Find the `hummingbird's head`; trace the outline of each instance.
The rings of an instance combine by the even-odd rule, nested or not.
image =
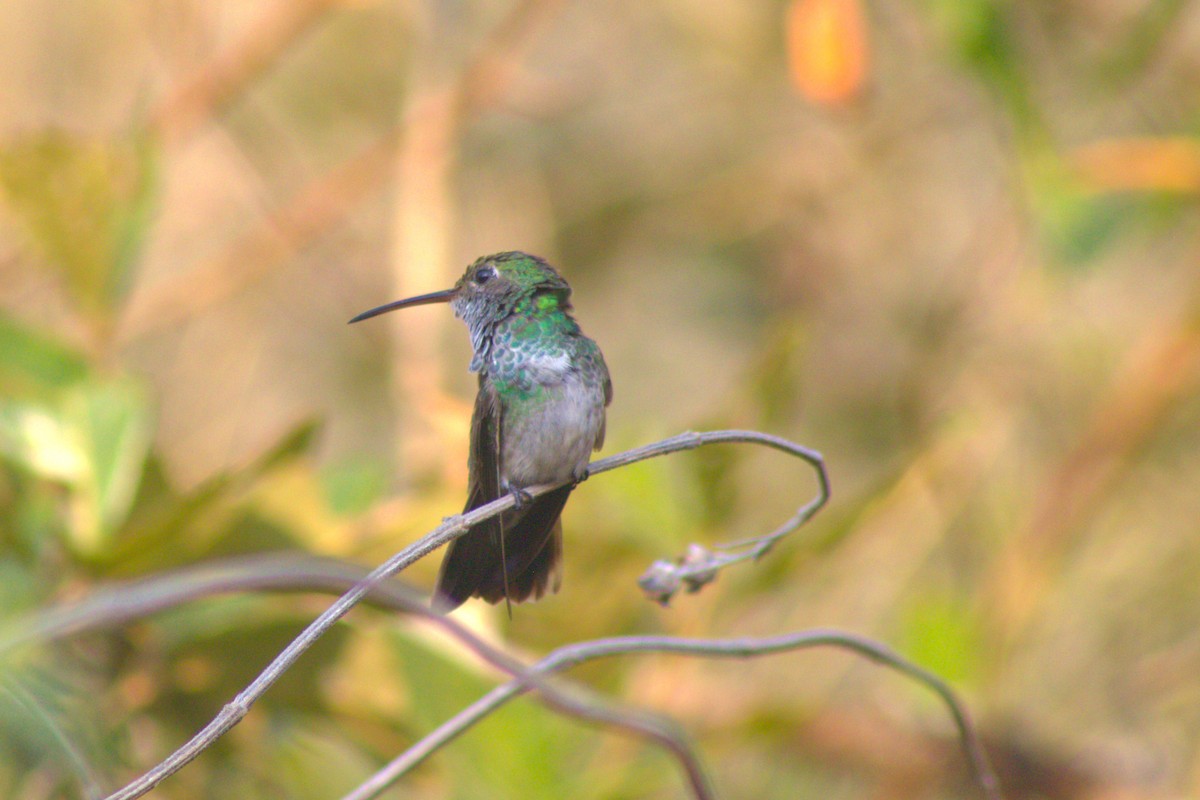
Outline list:
[[[536,256],[514,251],[482,257],[469,266],[450,293],[450,302],[457,316],[465,321],[473,333],[480,327],[496,321],[521,308],[524,302],[534,303],[551,301],[560,308],[569,308],[570,286],[545,260]]]
[[[510,251],[483,257],[473,262],[452,288],[388,303],[362,313],[349,321],[355,323],[391,311],[419,305],[444,302],[450,303],[456,315],[466,323],[477,351],[495,323],[512,313],[527,309],[534,312],[552,306],[565,311],[569,309],[570,286],[544,259],[518,251]]]

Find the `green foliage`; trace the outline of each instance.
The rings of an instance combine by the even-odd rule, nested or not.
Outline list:
[[[69,546],[80,554],[98,554],[127,518],[150,447],[150,409],[143,389],[133,380],[87,376],[77,356],[9,320],[0,330],[0,378],[8,387],[8,393],[0,399],[0,457],[26,481],[61,486],[68,494],[64,529]]]
[[[1031,159],[1030,175],[1031,195],[1048,254],[1054,258],[1049,264],[1069,269],[1080,269],[1093,265],[1106,248],[1119,239],[1134,218],[1129,212],[1135,208],[1129,199],[1091,191],[1075,176],[1071,175],[1057,158],[1046,153],[1041,159]]]
[[[616,384],[607,453],[690,427],[756,427],[807,443],[828,456],[835,500],[803,533],[667,610],[641,600],[635,580],[652,559],[769,529],[808,497],[810,477],[776,457],[724,446],[642,463],[579,486],[565,514],[566,583],[556,599],[504,612],[466,608],[462,615],[528,658],[580,638],[639,631],[731,636],[837,624],[878,636],[981,699],[981,706],[1093,760],[1095,743],[1117,763],[1163,763],[1165,794],[1188,795],[1197,773],[1197,542],[1196,241],[1200,153],[1194,56],[1173,39],[1193,7],[1186,3],[1040,3],[1023,0],[830,1],[802,5],[861,16],[865,29],[848,42],[825,30],[826,56],[863,55],[868,73],[853,105],[827,108],[798,95],[782,61],[788,3],[715,0],[657,5],[518,4],[514,21],[499,4],[101,3],[77,19],[62,2],[0,4],[0,47],[7,76],[0,120],[0,639],[0,708],[0,797],[22,800],[99,795],[155,762],[212,717],[327,602],[324,596],[219,595],[48,642],[34,615],[114,585],[114,614],[140,595],[124,582],[232,555],[307,550],[373,565],[461,506],[469,391],[461,330],[448,337],[432,315],[347,333],[345,319],[381,297],[386,250],[424,254],[394,271],[433,290],[479,253],[527,247],[562,266],[585,329],[602,345]],[[609,659],[573,674],[635,705],[667,709],[696,734],[725,797],[958,796],[910,765],[949,750],[916,725],[899,730],[906,711],[875,671],[815,653],[755,665],[688,670],[672,659]],[[334,797],[503,679],[391,615],[359,609],[290,671],[230,735],[154,793],[167,799]],[[679,797],[676,767],[646,744],[567,722],[523,698],[437,754],[392,797]],[[1030,794],[1052,794],[1054,758],[1022,738]],[[1103,794],[1129,794],[1108,771],[1088,776]],[[437,463],[410,470],[410,438]],[[411,570],[414,582],[430,585],[437,556]],[[143,85],[155,133],[137,127]]]
[[[365,512],[384,496],[387,485],[387,466],[382,460],[365,456],[353,456],[326,465],[322,468],[320,476],[326,502],[332,512],[342,516],[354,516]]]
[[[72,546],[84,554],[98,552],[124,521],[132,504],[149,449],[150,429],[149,412],[142,389],[128,381],[104,384],[84,384],[65,398],[63,419],[70,439],[75,443],[82,468],[78,474],[67,478],[74,501],[70,510]]]
[[[1007,102],[1015,120],[1025,126],[1035,121],[1037,110],[1031,97],[1028,77],[1023,73],[1021,58],[1011,17],[1015,11],[1001,0],[925,0],[932,19],[941,30],[944,39],[957,56]]]
[[[240,471],[218,476],[191,492],[174,489],[158,468],[152,442],[152,401],[139,381],[93,368],[74,350],[5,316],[0,323],[0,490],[5,496],[0,529],[0,631],[10,631],[20,612],[35,609],[90,573],[117,575],[228,552],[228,542],[248,551],[297,545],[289,532],[254,525],[245,501],[250,489],[309,450],[314,426],[305,424]],[[110,785],[125,762],[128,713],[105,717],[104,707],[121,707],[121,676],[150,681],[159,701],[144,709],[179,737],[200,724],[258,670],[258,660],[211,659],[211,653],[268,652],[282,647],[298,630],[290,612],[284,620],[270,605],[244,599],[181,608],[163,616],[157,635],[137,642],[119,633],[97,650],[35,647],[0,653],[0,758],[57,776],[54,780],[92,794],[98,785]],[[334,635],[282,684],[282,697],[294,686],[295,696],[307,698],[316,672],[337,655],[339,636]],[[197,684],[196,673],[211,675]]]
[[[453,777],[453,797],[466,799],[479,797],[522,798],[592,797],[593,780],[579,769],[597,741],[595,735],[526,699],[517,699],[464,734],[457,744],[435,757]],[[412,715],[421,732],[430,731],[483,695],[493,683],[464,665],[459,657],[449,657],[412,637],[394,636],[392,645],[409,698]]]
[[[987,647],[987,638],[979,623],[979,616],[970,606],[967,598],[946,592],[928,591],[914,598],[901,619],[902,650],[917,663],[954,684],[973,683],[980,679],[979,666],[985,662],[983,649]]]
[[[53,130],[7,140],[0,148],[0,196],[24,230],[28,242],[62,278],[78,304],[87,313],[100,317],[110,316],[130,286],[132,273],[152,215],[156,183],[156,157],[151,140],[143,135],[108,142]]]
[[[52,337],[21,324],[5,312],[0,312],[0,390],[6,396],[30,396],[37,399],[47,399],[60,390],[83,379],[88,369],[85,357]]]

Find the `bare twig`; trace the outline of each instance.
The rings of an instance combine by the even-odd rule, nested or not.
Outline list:
[[[426,555],[465,533],[473,525],[512,507],[514,500],[510,494],[467,513],[449,518],[423,538],[403,549],[371,572],[312,622],[241,692],[208,724],[190,740],[145,774],[110,796],[107,800],[129,800],[141,796],[188,763],[240,721],[254,704],[305,651],[376,586]],[[803,507],[784,527],[793,530],[810,517],[828,499],[828,481],[820,454],[782,438],[751,431],[728,430],[703,433],[686,433],[602,459],[589,466],[589,474],[594,475],[654,457],[711,444],[740,442],[762,444],[800,457],[813,466],[819,475],[820,489],[818,497]],[[535,498],[553,489],[558,485],[542,485],[526,489]],[[771,536],[783,535],[778,530]]]
[[[767,437],[759,442],[799,457],[814,467],[819,483],[819,492],[811,501],[800,508],[793,517],[765,536],[741,540],[716,546],[716,550],[744,550],[735,554],[716,552],[696,543],[690,544],[684,555],[674,562],[663,560],[655,561],[639,580],[639,585],[648,596],[665,606],[681,587],[693,593],[715,579],[720,570],[733,564],[748,560],[756,560],[766,554],[777,541],[802,525],[827,502],[830,492],[828,477],[820,454],[806,448],[776,437]],[[742,441],[737,438],[729,438],[722,441]],[[741,434],[746,432],[731,431],[722,433]]]
[[[767,639],[685,640],[664,637],[628,637],[593,641],[561,648],[530,669],[508,655],[483,641],[455,621],[428,610],[417,591],[398,581],[385,581],[371,586],[363,601],[384,608],[415,614],[447,632],[485,661],[516,677],[452,718],[347,796],[346,800],[361,800],[375,795],[500,705],[534,688],[547,705],[566,714],[622,728],[661,744],[679,761],[695,798],[710,798],[712,793],[699,760],[683,733],[668,720],[613,706],[545,682],[545,677],[594,658],[636,652],[669,652],[730,657],[750,657],[827,644],[849,648],[912,676],[937,692],[950,708],[974,774],[989,798],[998,797],[995,779],[965,710],[942,681],[875,642],[837,631],[812,631]],[[336,560],[286,554],[270,554],[240,558],[181,570],[99,590],[74,605],[28,615],[0,633],[0,655],[25,644],[42,643],[96,629],[107,628],[190,601],[220,593],[270,590],[339,592],[362,584],[364,568]],[[666,442],[643,448],[643,452],[662,448]],[[610,468],[598,463],[594,471]]]
[[[832,646],[850,650],[910,677],[934,691],[945,704],[953,719],[972,773],[988,800],[1001,800],[998,783],[968,713],[951,688],[937,676],[886,647],[867,638],[840,631],[819,629],[773,637],[725,639],[687,639],[664,636],[633,636],[594,640],[560,648],[535,664],[526,674],[547,675],[557,673],[594,659],[624,654],[654,652],[709,657],[748,658],[822,646]],[[342,800],[366,800],[373,798],[435,751],[498,708],[531,688],[525,675],[493,690],[447,721],[388,764]],[[707,796],[693,793],[698,799]]]
[[[39,645],[97,630],[113,628],[186,603],[224,593],[275,591],[316,592],[341,594],[363,579],[367,569],[344,561],[291,553],[267,553],[227,559],[207,564],[186,567],[145,578],[106,586],[93,591],[79,601],[58,607],[39,610],[8,622],[0,631],[0,656],[28,645]],[[374,584],[363,599],[364,603],[393,611],[416,612],[425,609],[423,593],[396,579]]]
[[[950,710],[973,772],[988,799],[998,797],[997,783],[967,712],[944,682],[877,643],[846,633],[819,630],[763,639],[686,640],[667,637],[625,637],[586,642],[559,649],[531,668],[487,643],[453,619],[431,612],[416,589],[393,579],[372,587],[362,602],[386,609],[416,615],[448,633],[486,662],[516,678],[456,715],[355,789],[343,800],[362,800],[373,797],[500,705],[534,688],[549,707],[575,717],[623,728],[660,744],[678,760],[695,798],[713,797],[702,766],[685,735],[669,720],[612,705],[547,682],[546,677],[592,659],[635,652],[665,652],[724,657],[752,657],[823,645],[843,646],[912,676],[938,693]],[[289,591],[341,592],[358,584],[366,573],[363,567],[332,559],[283,553],[242,557],[184,569],[102,589],[69,606],[35,612],[12,623],[0,637],[0,655],[26,644],[40,644],[90,631],[112,627],[191,601],[228,592]]]
[[[699,756],[683,731],[673,720],[638,710],[616,707],[608,700],[580,691],[568,692],[546,679],[549,673],[528,667],[508,654],[486,643],[449,618],[421,608],[420,613],[452,635],[491,665],[513,676],[514,680],[506,685],[519,687],[515,693],[492,708],[484,709],[476,716],[466,712],[482,705],[492,692],[453,718],[462,722],[461,727],[445,723],[404,754],[420,754],[409,766],[389,775],[386,767],[342,800],[362,800],[376,795],[430,754],[465,731],[512,696],[534,690],[546,706],[566,715],[618,728],[656,743],[678,762],[692,796],[697,800],[714,800],[714,794]]]
[[[79,602],[59,608],[39,611],[18,620],[0,634],[0,655],[26,644],[42,644],[88,631],[113,627],[181,604],[222,593],[270,590],[344,592],[362,581],[366,569],[337,560],[290,554],[265,554],[192,567],[98,590]],[[393,579],[373,586],[362,602],[419,616],[449,634],[489,664],[522,680],[526,690],[535,688],[546,705],[567,715],[620,728],[659,744],[678,761],[695,797],[706,800],[713,797],[702,764],[683,731],[669,719],[617,707],[582,690],[568,691],[527,670],[524,664],[484,641],[455,620],[428,609],[420,592]],[[98,781],[85,768],[79,771],[95,789],[89,796],[102,797]],[[54,728],[69,756],[78,756],[71,743]]]

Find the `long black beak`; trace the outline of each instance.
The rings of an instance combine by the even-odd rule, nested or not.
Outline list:
[[[456,288],[440,291],[395,301],[366,311],[349,320],[348,324],[353,324],[391,311],[414,306],[452,301],[457,292]]]

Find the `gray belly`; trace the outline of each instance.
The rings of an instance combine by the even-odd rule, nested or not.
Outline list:
[[[501,478],[513,486],[521,487],[566,481],[579,476],[588,462],[604,420],[604,401],[602,387],[586,387],[578,377],[572,374],[560,383],[546,387],[542,397],[519,413],[505,412],[503,426],[501,464]]]

